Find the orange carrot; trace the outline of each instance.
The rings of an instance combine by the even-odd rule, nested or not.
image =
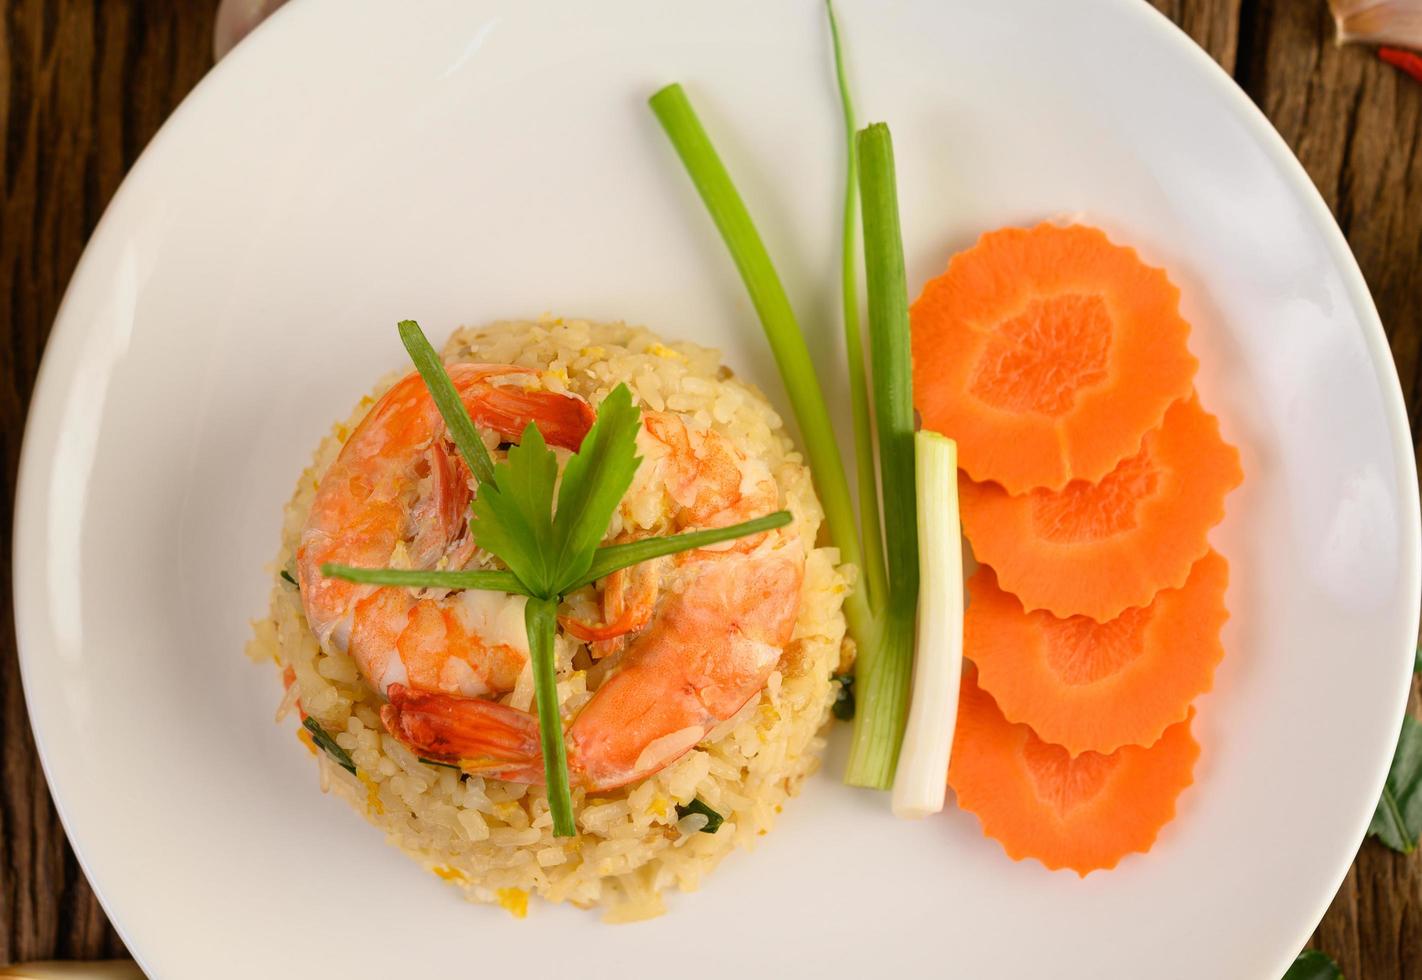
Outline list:
[[[1001,590],[991,569],[985,566],[968,582],[971,600],[965,619],[965,653],[977,666],[979,683],[1010,721],[1028,724],[1043,739],[1061,745],[1074,756],[1087,751],[1110,753],[1124,745],[1153,745],[1169,725],[1185,720],[1194,697],[1210,689],[1215,669],[1224,653],[1219,634],[1228,616],[1224,603],[1229,563],[1212,550],[1194,566],[1183,588],[1162,590],[1148,607],[1130,609],[1105,624],[1080,616],[1061,619],[1043,611],[1025,612],[1017,598]]]
[[[1087,752],[1073,758],[1064,748],[1043,741],[1027,726],[1007,721],[970,671],[964,677],[948,780],[962,808],[977,815],[987,835],[999,841],[1012,859],[1035,858],[1050,869],[1071,868],[1083,876],[1093,870],[1113,868],[1128,853],[1149,851],[1162,827],[1174,817],[1177,795],[1193,781],[1192,770],[1199,750],[1189,731],[1189,720],[1173,725],[1149,748],[1126,746],[1109,755]]]
[[[1014,497],[996,485],[960,479],[960,504],[963,528],[978,560],[992,566],[1003,589],[1016,595],[1027,610],[1044,609],[1060,617],[1083,615],[1102,622],[1116,618],[1127,608],[1148,605],[1161,589],[1183,586],[1192,566],[1208,551],[1207,532],[1224,517],[1224,497],[1243,480],[1238,451],[1220,438],[1217,421],[1192,398],[1170,407],[1161,428],[1147,434],[1139,450],[1096,484],[1076,480],[1057,492],[1042,489]]]
[[[953,257],[945,272],[929,282],[912,308],[915,402],[925,426],[958,441],[961,467],[976,481],[994,481],[1015,494],[1041,487],[1059,489],[1073,479],[1096,481],[1139,450],[1143,434],[1159,425],[1169,405],[1190,394],[1197,363],[1186,347],[1189,326],[1178,313],[1178,291],[1162,270],[1143,264],[1133,249],[1112,244],[1101,231],[1086,226],[1041,224],[1029,229],[1007,228],[984,234],[974,247]]]

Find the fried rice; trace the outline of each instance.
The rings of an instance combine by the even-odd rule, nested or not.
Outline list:
[[[300,536],[322,475],[362,417],[394,377],[364,399],[321,443],[285,509],[268,616],[255,623],[248,656],[276,664],[289,686],[278,711],[279,722],[299,706],[347,752],[357,771],[352,776],[297,727],[318,768],[321,787],[343,797],[393,843],[473,901],[499,904],[517,916],[526,914],[530,896],[602,910],[605,922],[628,922],[663,914],[665,889],[692,890],[732,850],[752,847],[818,764],[845,628],[840,606],[847,589],[834,548],[814,547],[823,515],[806,466],[765,397],[721,365],[717,352],[685,342],[663,342],[643,327],[546,318],[536,322],[508,322],[456,331],[444,351],[447,360],[506,363],[534,368],[544,388],[583,396],[595,405],[621,381],[647,409],[683,414],[722,433],[746,454],[767,463],[806,550],[804,583],[793,638],[761,694],[695,748],[657,774],[618,790],[589,795],[573,790],[578,836],[556,838],[543,788],[483,778],[424,763],[384,730],[379,717],[381,698],[363,679],[350,655],[321,650],[305,618],[300,592],[289,578]],[[559,699],[566,719],[590,697],[586,672],[573,669],[579,642],[560,632],[556,645]],[[514,690],[498,700],[530,711],[534,696],[531,669],[527,665]],[[697,799],[725,819],[715,833],[707,833],[708,816],[684,808]]]

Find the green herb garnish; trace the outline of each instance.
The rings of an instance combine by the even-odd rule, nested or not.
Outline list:
[[[356,766],[350,756],[318,722],[311,715],[302,719],[303,727],[309,732],[314,743],[323,750],[339,765],[353,776],[357,774]]]
[[[1314,950],[1306,950],[1298,956],[1281,980],[1345,980],[1344,975],[1335,961],[1324,953]]]
[[[694,798],[689,804],[683,805],[677,804],[675,809],[679,819],[693,813],[704,815],[707,819],[707,824],[698,832],[712,834],[716,833],[724,822],[723,816],[698,798]]]
[[[557,463],[536,425],[530,422],[523,433],[521,442],[507,452],[507,461],[494,466],[492,480],[481,483],[472,505],[471,527],[479,546],[503,562],[532,595],[551,595],[557,593],[553,560],[553,522],[551,517],[554,485],[557,478]]]
[[[597,548],[591,568],[585,574],[563,590],[565,594],[592,583],[615,571],[655,558],[683,552],[787,526],[794,519],[789,511],[777,511],[759,518],[723,527],[643,539]],[[366,584],[435,589],[472,589],[527,594],[520,580],[512,572],[474,570],[460,571],[355,567],[327,562],[322,567],[323,575]]]
[[[834,674],[831,679],[838,685],[833,704],[831,710],[835,718],[842,721],[852,721],[855,715],[856,709],[854,690],[855,677],[853,673]]]
[[[636,438],[640,425],[640,410],[632,403],[631,392],[620,383],[599,405],[596,419],[577,452],[568,461],[562,473],[552,530],[553,566],[557,571],[559,592],[571,591],[589,571],[601,541],[623,497],[630,488],[641,458],[636,455]]]
[[[787,526],[792,522],[791,512],[782,510],[733,525],[660,537],[652,537],[624,543],[604,546],[596,551],[591,566],[585,574],[570,585],[567,591],[571,591],[593,582],[615,571],[652,559],[712,545]]]
[[[445,423],[453,442],[481,486],[493,478],[493,462],[438,354],[423,333],[415,320],[400,321],[397,327],[401,340],[431,395]]]
[[[280,577],[288,583],[299,590],[299,583],[291,574],[288,570],[282,569],[280,572]]]
[[[533,423],[526,428],[521,443],[508,451],[507,462],[494,467],[492,485],[482,485],[473,505],[473,532],[480,546],[502,560],[534,595],[553,596],[571,590],[589,570],[601,539],[641,460],[635,453],[636,436],[641,416],[626,385],[620,384],[599,405],[597,417],[577,453],[568,460],[559,489],[556,513],[552,510],[554,486],[558,478],[556,458]]]
[[[525,607],[525,623],[528,636],[547,792],[556,836],[573,836],[576,832],[573,824],[570,784],[557,695],[557,682],[554,646],[557,624],[556,613],[559,598],[530,597]]]
[[[520,579],[511,572],[491,570],[439,571],[415,569],[371,568],[357,567],[334,563],[324,563],[321,569],[323,575],[364,584],[418,588],[473,589],[524,594]]]
[[[548,799],[556,837],[576,834],[558,696],[554,644],[557,625],[556,610],[563,595],[616,570],[656,557],[714,544],[789,524],[792,515],[783,511],[737,525],[602,547],[600,542],[641,461],[635,451],[641,415],[625,385],[618,385],[600,404],[595,422],[559,476],[556,457],[533,422],[495,466],[440,358],[414,320],[400,322],[399,334],[444,420],[451,437],[479,483],[471,509],[471,530],[477,545],[507,565],[507,571],[482,570],[454,571],[354,567],[332,564],[322,565],[323,575],[370,584],[415,588],[484,589],[528,596],[525,612]]]

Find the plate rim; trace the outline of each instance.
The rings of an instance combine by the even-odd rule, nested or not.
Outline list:
[[[1123,22],[1134,18],[1139,29],[1151,33],[1193,61],[1202,84],[1210,86],[1265,155],[1285,185],[1307,209],[1312,225],[1319,231],[1356,314],[1380,390],[1394,453],[1403,462],[1393,475],[1401,491],[1398,529],[1409,543],[1400,573],[1411,599],[1402,623],[1411,630],[1398,637],[1397,668],[1403,677],[1386,715],[1399,731],[1410,694],[1414,660],[1410,653],[1422,616],[1422,497],[1419,493],[1417,462],[1401,382],[1382,321],[1362,270],[1337,221],[1304,166],[1263,111],[1224,68],[1164,13],[1142,0],[1103,0]],[[46,341],[29,400],[17,468],[11,561],[16,569],[31,552],[31,533],[23,530],[51,491],[41,448],[32,437],[42,418],[53,418],[61,409],[62,381],[72,380],[72,362],[56,363],[55,346],[83,337],[81,324],[68,315],[77,289],[97,259],[95,245],[105,243],[134,189],[206,100],[211,89],[227,85],[263,55],[269,39],[289,18],[293,3],[278,9],[199,80],[168,116],[136,158],[96,224],[69,279]],[[106,884],[94,876],[85,844],[71,833],[69,805],[55,787],[52,758],[40,728],[34,724],[34,694],[39,674],[26,650],[38,645],[35,608],[47,590],[14,575],[12,593],[18,666],[30,729],[47,788],[69,844],[93,892],[134,960],[148,975],[160,975],[154,947],[140,947],[122,914],[108,901]],[[1274,972],[1282,975],[1328,910],[1357,855],[1376,803],[1359,805],[1352,846],[1332,874],[1332,885],[1310,920],[1300,925],[1293,951],[1285,953]],[[1393,758],[1391,754],[1372,760],[1374,797],[1380,796]],[[302,9],[314,8],[324,18],[338,16],[339,4],[300,3]]]
[[[1408,631],[1397,639],[1398,655],[1405,671],[1388,711],[1392,729],[1400,731],[1410,698],[1415,659],[1404,654],[1415,646],[1422,623],[1422,490],[1419,486],[1417,461],[1401,381],[1379,312],[1363,272],[1337,220],[1302,163],[1264,111],[1225,69],[1182,29],[1151,4],[1112,0],[1119,7],[1133,7],[1147,19],[1169,27],[1197,64],[1204,63],[1204,75],[1235,108],[1237,117],[1245,124],[1283,178],[1291,182],[1319,228],[1358,316],[1375,375],[1385,399],[1385,409],[1395,455],[1403,462],[1396,476],[1404,509],[1399,514],[1399,530],[1409,543],[1406,566],[1400,570],[1411,598],[1403,622]],[[1332,888],[1320,900],[1311,921],[1298,928],[1294,949],[1278,962],[1273,972],[1281,977],[1303,949],[1334,900],[1367,837],[1367,830],[1390,771],[1393,754],[1373,761],[1373,791],[1355,819],[1354,845],[1334,871]]]

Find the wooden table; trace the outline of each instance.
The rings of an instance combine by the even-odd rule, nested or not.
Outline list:
[[[214,0],[0,0],[0,397],[0,489],[0,556],[10,554],[14,483],[23,422],[44,342],[68,279],[95,224],[125,173],[165,118],[210,66]],[[1422,89],[1362,48],[1336,49],[1324,0],[1152,0],[1225,67],[1264,110],[1305,164],[1356,252],[1388,329],[1416,437],[1422,391]],[[39,958],[88,958],[123,955],[123,947],[78,867],[47,792],[27,722],[16,661],[8,562],[0,567],[0,964]],[[1369,842],[1363,848],[1312,943],[1336,956],[1351,980],[1422,979],[1422,857],[1404,858]]]

